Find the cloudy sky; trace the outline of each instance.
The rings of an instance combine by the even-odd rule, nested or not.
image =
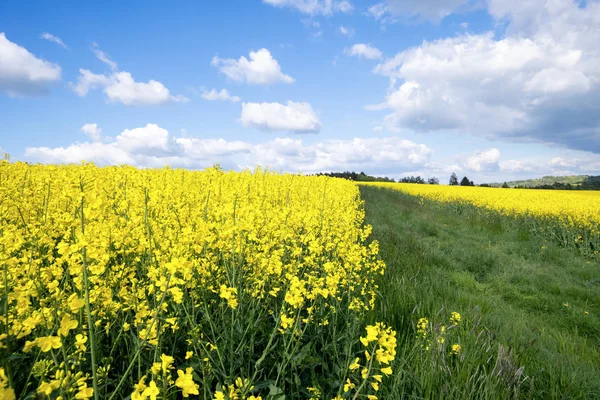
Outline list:
[[[149,1],[97,2],[65,1],[58,3],[5,0],[0,3],[0,149],[18,160],[57,163],[92,161],[100,165],[128,163],[142,167],[162,166],[203,168],[219,162],[225,168],[241,169],[260,165],[283,171],[302,172],[353,170],[394,177],[415,174],[436,176],[445,182],[453,170],[478,182],[507,180],[554,174],[600,174],[600,0],[253,0],[181,1],[175,6]]]

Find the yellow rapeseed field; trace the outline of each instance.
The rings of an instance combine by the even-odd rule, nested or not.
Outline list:
[[[541,222],[541,229],[555,229],[551,224],[556,222],[567,230],[559,233],[564,236],[567,231],[571,233],[568,237],[562,239],[594,246],[594,251],[598,250],[600,231],[600,191],[585,191],[573,190],[569,191],[496,188],[414,184],[371,182],[361,184],[392,189],[416,196],[445,203],[457,203],[466,202],[475,206],[495,211],[505,215],[516,217],[530,217]]]
[[[121,398],[146,399],[192,397],[223,399],[258,399],[267,394],[284,393],[306,398],[375,398],[384,377],[390,374],[396,346],[395,332],[383,324],[361,325],[365,311],[373,307],[376,290],[375,277],[384,272],[385,265],[378,258],[378,243],[365,244],[371,228],[363,225],[364,215],[357,185],[340,179],[279,174],[266,171],[224,172],[217,168],[196,172],[169,168],[141,170],[132,167],[58,166],[1,162],[0,167],[0,311],[0,399],[28,398],[53,399]]]

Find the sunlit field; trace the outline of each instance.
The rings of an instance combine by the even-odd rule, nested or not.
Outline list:
[[[225,400],[292,399],[414,399],[581,398],[600,396],[600,318],[600,270],[594,258],[546,237],[564,228],[564,238],[580,235],[575,248],[595,245],[593,194],[573,193],[593,200],[554,202],[546,192],[490,189],[469,190],[421,185],[359,185],[343,179],[275,173],[265,170],[226,172],[217,167],[201,171],[165,168],[99,167],[92,164],[60,166],[0,162],[0,399],[164,399],[195,398]],[[590,217],[575,218],[578,209]]]
[[[120,398],[144,399],[194,397],[225,399],[254,399],[281,394],[299,398],[375,396],[385,384],[396,349],[395,332],[383,324],[366,325],[364,314],[373,308],[377,289],[376,277],[384,273],[385,264],[377,258],[377,242],[364,245],[371,229],[363,224],[363,213],[357,185],[343,180],[276,174],[260,170],[237,173],[211,169],[200,172],[169,169],[139,170],[131,167],[51,166],[0,163],[0,262],[2,277],[0,399],[25,398]]]
[[[497,212],[504,216],[513,217],[521,223],[530,225],[532,229],[551,237],[566,246],[579,248],[583,253],[597,255],[600,249],[600,191],[570,190],[572,191],[516,189],[454,186],[405,184],[370,182],[361,184],[387,188],[396,190],[428,200],[432,200],[453,206],[460,212],[465,204],[472,205],[483,210]]]

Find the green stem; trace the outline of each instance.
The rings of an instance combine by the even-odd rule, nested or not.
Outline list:
[[[156,310],[156,312],[148,329],[145,336],[142,341],[142,344],[137,346],[136,352],[128,367],[123,375],[120,380],[117,386],[114,390],[109,400],[111,400],[117,395],[118,391],[123,384],[127,377],[131,371],[138,358],[143,346],[145,345],[154,325],[157,320],[161,310],[165,299],[168,292],[171,275],[169,275],[167,279],[166,288],[162,295],[161,300]]]
[[[85,245],[82,249],[83,275],[85,295],[85,305],[89,336],[90,341],[90,345],[92,368],[94,399],[98,400],[99,396],[98,389],[98,383],[96,357],[95,344],[94,327],[91,312],[89,294],[89,287],[86,254],[86,249]],[[85,222],[84,215],[84,199],[82,196],[81,203],[81,228],[82,236],[84,233]]]

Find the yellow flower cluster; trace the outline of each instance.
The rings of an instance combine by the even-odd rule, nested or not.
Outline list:
[[[593,226],[597,229],[600,222],[600,191],[575,191],[516,189],[435,185],[372,182],[363,184],[374,186],[392,188],[406,193],[444,202],[466,201],[480,207],[485,207],[511,215],[525,214],[535,216],[548,216],[562,218],[572,224],[587,226]]]
[[[421,341],[421,347],[426,350],[429,351],[433,344],[436,344],[434,348],[438,351],[444,351],[447,336],[449,331],[454,328],[457,328],[461,320],[461,314],[457,312],[452,312],[449,319],[451,326],[447,329],[446,325],[443,324],[435,326],[430,326],[428,318],[423,317],[418,320],[416,324],[416,338]],[[450,346],[450,355],[458,355],[462,349],[462,345],[455,343]]]
[[[7,377],[3,368],[0,368],[0,399],[7,400],[13,400],[15,399],[15,395],[14,391],[9,385],[9,381]]]
[[[91,164],[60,166],[0,162],[0,294],[9,300],[0,318],[1,346],[5,361],[13,355],[20,357],[20,371],[0,370],[0,391],[10,391],[4,374],[14,377],[15,390],[55,396],[74,390],[80,398],[131,395],[133,383],[139,382],[132,397],[155,399],[177,390],[184,396],[196,394],[198,382],[210,383],[213,394],[218,380],[240,375],[239,351],[252,358],[252,366],[267,362],[277,365],[276,352],[296,348],[289,343],[301,340],[308,327],[325,328],[344,308],[344,315],[359,316],[374,305],[377,274],[383,274],[385,265],[378,257],[378,243],[365,244],[372,229],[363,225],[364,215],[357,185],[343,180],[272,173],[267,171],[224,172],[218,168],[196,171],[165,168],[141,170],[126,166],[100,168]],[[377,361],[383,363],[393,359],[390,330],[378,327]],[[28,373],[41,360],[50,363],[39,376]],[[244,328],[232,328],[241,316],[255,320]],[[162,352],[168,353],[157,370],[153,366]],[[235,340],[248,340],[256,349]],[[273,330],[281,339],[268,337]],[[102,386],[104,393],[92,393]],[[251,337],[261,328],[260,337]]]
[[[354,390],[357,392],[354,398],[366,391],[368,399],[377,400],[377,396],[374,393],[378,392],[383,378],[382,374],[387,376],[392,374],[392,369],[389,364],[395,359],[396,353],[396,332],[382,323],[377,323],[373,325],[366,326],[366,336],[359,338],[365,348],[363,364],[361,364],[361,357],[356,357],[349,367],[350,372],[360,371],[360,378],[353,375],[347,378],[343,388],[344,394]],[[372,378],[371,382],[368,378]]]

